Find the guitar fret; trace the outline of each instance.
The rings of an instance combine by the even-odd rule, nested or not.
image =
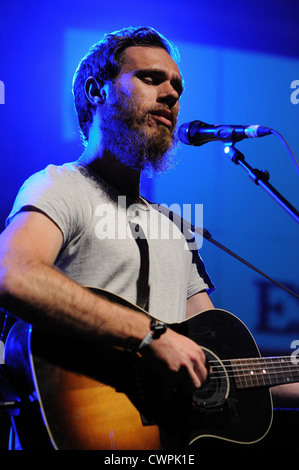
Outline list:
[[[235,382],[237,388],[245,388],[277,385],[284,383],[291,383],[299,380],[299,375],[298,366],[292,362],[290,357],[274,357],[272,358],[237,359],[230,360],[230,362]]]
[[[232,360],[231,363],[237,388],[247,388],[252,387],[255,385],[256,377],[254,369],[251,366],[250,368],[250,364],[247,360],[241,359],[237,360]]]
[[[288,358],[282,358],[280,359],[280,363],[281,369],[280,376],[282,376],[284,380],[284,383],[291,383],[298,380],[298,369],[297,365],[293,363],[291,357],[286,357]]]

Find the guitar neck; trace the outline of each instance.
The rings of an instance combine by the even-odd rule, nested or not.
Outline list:
[[[269,387],[289,383],[299,382],[299,367],[296,361],[296,359],[290,356],[282,356],[280,357],[274,357],[243,359],[236,359],[230,360],[230,365],[231,371],[238,389],[244,389],[256,387],[261,387],[265,386]]]

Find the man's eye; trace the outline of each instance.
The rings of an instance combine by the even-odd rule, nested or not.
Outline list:
[[[145,77],[141,77],[144,82],[153,84],[154,82],[155,84],[155,81],[153,77],[149,76],[143,76]]]
[[[148,73],[140,73],[139,75],[138,73],[138,78],[142,80],[145,83],[155,85],[159,84],[161,81],[161,77],[155,76],[154,74]]]

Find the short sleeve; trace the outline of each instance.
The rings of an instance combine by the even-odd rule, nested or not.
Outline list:
[[[200,292],[205,290],[210,296],[216,290],[214,285],[207,271],[204,263],[198,252],[198,250],[193,248],[191,252],[191,260],[190,275],[187,294],[187,299],[194,295]]]
[[[65,245],[84,225],[84,212],[82,209],[82,204],[83,194],[77,182],[68,171],[67,173],[61,166],[50,165],[41,171],[34,174],[26,180],[20,189],[15,200],[11,211],[6,220],[6,227],[10,223],[14,216],[18,213],[25,210],[36,210],[40,211],[49,217],[60,229],[63,235]]]

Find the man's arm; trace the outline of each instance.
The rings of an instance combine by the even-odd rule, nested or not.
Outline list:
[[[116,304],[89,291],[72,280],[56,269],[53,265],[63,243],[62,233],[55,223],[41,212],[20,212],[0,236],[0,305],[21,319],[42,329],[93,341],[107,341],[114,346],[122,346],[129,349],[136,349],[149,330],[149,320],[145,315]],[[154,340],[148,350],[147,355],[173,375],[182,369],[187,370],[192,386],[199,387],[206,378],[205,357],[200,347],[191,340],[169,329],[158,340]]]
[[[79,335],[89,339],[113,339],[117,344],[122,345],[126,342],[136,344],[145,332],[148,322],[140,313],[136,324],[132,318],[132,312],[127,309],[121,308],[105,299],[99,299],[93,294],[67,277],[56,269],[53,264],[61,248],[63,240],[61,231],[48,217],[38,212],[20,212],[0,237],[0,282],[1,294],[0,301],[2,306],[23,320],[39,327],[57,331],[58,328],[66,334]]]
[[[214,306],[209,296],[206,291],[205,291],[197,293],[188,299],[187,300],[186,318],[188,318],[194,315],[203,311],[212,309],[215,307]]]

